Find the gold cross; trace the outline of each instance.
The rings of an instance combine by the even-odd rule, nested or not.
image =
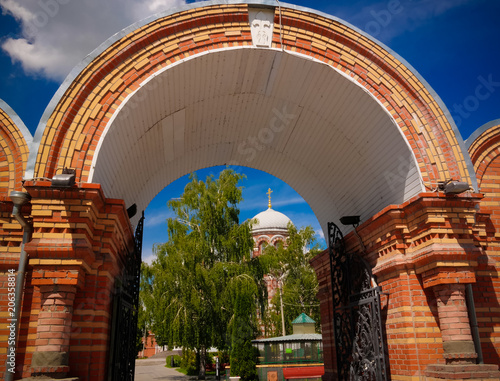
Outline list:
[[[274,192],[270,189],[272,188],[269,188],[267,193],[266,193],[268,196],[269,200],[268,207],[271,208],[271,193]]]

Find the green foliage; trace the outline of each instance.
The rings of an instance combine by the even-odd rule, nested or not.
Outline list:
[[[229,364],[230,360],[229,352],[226,350],[221,350],[223,351],[218,351],[217,356],[221,365],[224,364]]]
[[[151,293],[151,286],[148,282],[151,277],[151,272],[148,265],[142,262],[141,267],[141,279],[139,300],[138,313],[137,335],[136,342],[136,347],[138,352],[143,350],[143,345],[142,340],[146,332],[146,336],[151,325],[152,317],[152,311],[145,307],[148,302],[150,305]]]
[[[319,288],[315,272],[309,262],[320,250],[315,243],[313,227],[306,227],[299,230],[290,223],[288,229],[289,235],[285,245],[280,244],[276,247],[270,245],[265,250],[264,254],[260,257],[267,274],[276,280],[282,285],[282,289],[286,334],[292,334],[292,321],[303,312],[316,321],[316,329],[320,330],[320,317],[319,302],[316,296]],[[281,303],[278,290],[272,300],[273,307],[268,309],[263,320],[267,336],[282,336],[282,327],[280,307]]]
[[[258,303],[263,308],[266,292],[262,279],[263,269],[258,259],[251,259],[250,254],[253,247],[250,222],[240,223],[238,204],[242,199],[241,190],[237,185],[244,176],[225,169],[216,180],[211,175],[204,183],[191,174],[191,182],[187,184],[181,197],[167,203],[176,216],[167,220],[168,241],[154,248],[156,257],[151,266],[143,264],[141,280],[141,300],[149,314],[145,314],[144,320],[148,321],[159,345],[178,346],[201,353],[207,348],[228,349],[231,343],[230,323],[235,320],[237,309],[235,295],[239,295],[241,286],[245,289],[244,297],[248,299],[247,305],[253,305],[253,314],[247,314],[246,319],[253,319],[251,326],[256,326],[256,310]],[[204,363],[201,358],[200,377],[204,377]]]
[[[167,356],[166,359],[166,367],[171,368],[177,368],[181,366],[181,356],[177,355],[173,355],[174,360],[173,367],[172,364],[172,356]]]
[[[136,335],[136,349],[137,353],[138,353],[143,350],[144,344],[143,346],[142,339],[142,333],[138,328]]]
[[[254,351],[251,341],[257,334],[257,327],[251,323],[256,321],[256,314],[255,301],[252,296],[256,294],[254,288],[256,287],[252,280],[243,277],[236,280],[238,286],[233,289],[233,301],[235,308],[235,314],[230,326],[232,335],[232,342],[230,362],[231,366],[231,375],[240,376],[243,381],[252,380],[256,380],[257,378],[255,349]]]
[[[197,375],[199,370],[198,367],[196,352],[192,350],[186,349],[188,348],[183,348],[182,353],[180,364],[181,369],[183,369],[187,375]]]

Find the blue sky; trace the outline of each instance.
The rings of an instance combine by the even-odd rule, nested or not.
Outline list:
[[[294,4],[308,7],[339,17],[378,39],[406,60],[430,85],[449,109],[464,140],[476,129],[491,120],[500,118],[500,0],[399,0],[379,1],[357,0],[337,0],[333,1],[295,1]],[[162,10],[185,4],[182,0],[0,0],[0,97],[14,109],[33,134],[43,113],[61,83],[75,65],[110,36],[136,21]],[[319,233],[320,227],[311,210],[298,194],[280,180],[256,170],[244,169],[247,179],[243,182],[245,202],[241,206],[241,219],[250,218],[267,207],[266,191],[270,186],[273,190],[273,208],[286,214],[299,226],[312,225]],[[184,177],[171,184],[154,199],[146,211],[146,229],[144,245],[144,257],[150,257],[152,243],[165,241],[166,200],[181,194],[188,177]],[[217,174],[220,168],[201,170],[198,177],[203,178],[209,174]]]

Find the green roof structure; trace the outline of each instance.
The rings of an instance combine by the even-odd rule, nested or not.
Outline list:
[[[304,313],[303,313],[297,317],[292,323],[293,324],[297,324],[310,323],[315,324],[315,321],[309,317],[309,316]]]

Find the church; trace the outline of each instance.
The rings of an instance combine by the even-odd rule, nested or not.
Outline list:
[[[253,257],[257,257],[263,254],[267,246],[270,245],[277,246],[281,241],[284,245],[288,236],[288,224],[293,222],[286,215],[273,209],[272,210],[271,197],[272,189],[268,189],[268,209],[259,213],[253,218],[255,222],[252,226],[251,232],[254,242]],[[278,281],[266,275],[265,278],[267,285],[268,299],[269,303],[277,291],[278,285]]]

